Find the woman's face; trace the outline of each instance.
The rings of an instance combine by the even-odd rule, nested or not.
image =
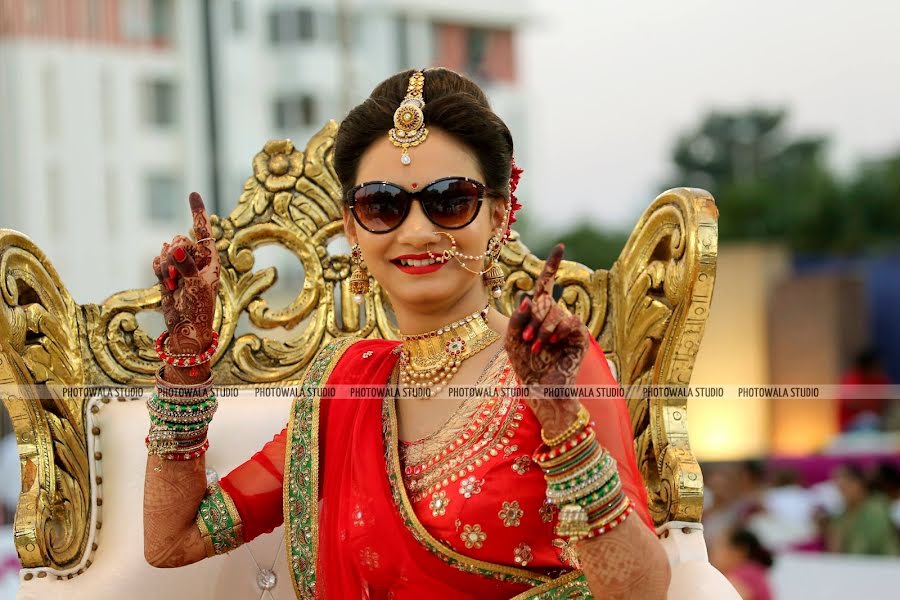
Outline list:
[[[471,305],[487,298],[479,275],[465,271],[455,259],[444,263],[439,268],[428,273],[416,274],[406,271],[398,258],[411,255],[427,259],[427,249],[437,256],[451,245],[449,238],[435,232],[442,229],[429,220],[417,200],[412,202],[408,217],[395,229],[387,233],[372,233],[359,226],[348,209],[344,209],[344,224],[350,244],[358,243],[369,272],[387,292],[395,309],[401,304],[415,306],[416,312],[431,313],[445,312],[461,302]],[[388,181],[414,193],[438,179],[451,176],[462,176],[484,183],[484,177],[475,158],[465,146],[439,129],[430,128],[427,140],[419,146],[410,150],[412,164],[404,166],[400,160],[401,150],[390,143],[386,134],[369,147],[361,158],[355,184],[373,181]],[[454,236],[459,252],[469,255],[484,254],[491,235],[498,230],[504,213],[505,201],[485,196],[478,214],[472,223],[461,229],[445,230]],[[466,266],[476,272],[484,269],[484,261],[464,260]]]

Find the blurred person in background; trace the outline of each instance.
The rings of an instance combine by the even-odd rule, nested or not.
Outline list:
[[[762,545],[756,535],[746,529],[739,527],[728,531],[718,539],[711,553],[711,561],[729,580],[738,592],[743,600],[773,600],[767,572],[774,562],[771,552]]]
[[[900,535],[900,470],[896,465],[886,462],[879,465],[875,477],[874,487],[880,493],[884,494],[890,506],[890,515],[895,528]]]
[[[849,370],[840,379],[841,395],[837,406],[840,431],[880,429],[886,414],[887,387],[891,383],[883,370],[876,351],[872,348],[867,348],[856,356]]]
[[[842,513],[833,518],[829,526],[826,539],[827,551],[852,554],[897,556],[900,552],[900,544],[895,527],[891,519],[888,500],[883,494],[872,491],[862,469],[855,465],[844,465],[835,470],[833,479],[839,490],[844,501],[844,509]]]
[[[765,490],[763,462],[755,460],[748,460],[735,463],[713,465],[704,470],[706,486],[705,497],[710,497],[703,514],[704,536],[709,546],[716,544],[719,538],[735,527],[745,525],[751,517],[763,510],[763,494]]]

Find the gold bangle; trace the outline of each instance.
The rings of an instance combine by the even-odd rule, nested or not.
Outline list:
[[[542,427],[541,434],[542,440],[547,446],[552,447],[560,445],[576,434],[588,424],[590,420],[590,414],[583,404],[579,403],[579,409],[575,421],[570,424],[563,432],[551,438],[547,438]]]

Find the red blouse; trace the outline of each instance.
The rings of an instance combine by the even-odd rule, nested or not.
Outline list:
[[[484,400],[453,442],[421,464],[404,466],[403,480],[409,500],[419,521],[434,538],[459,553],[472,558],[553,575],[573,567],[573,552],[563,539],[555,535],[557,508],[546,502],[546,485],[542,472],[530,457],[540,443],[540,423],[522,398],[497,396]],[[283,524],[283,476],[285,465],[286,428],[255,454],[220,480],[221,488],[231,496],[243,524],[244,543]],[[581,400],[591,413],[599,441],[616,458],[623,486],[633,503],[636,515],[652,528],[646,494],[634,456],[632,431],[624,399],[585,398]],[[593,341],[577,378],[580,386],[615,383],[601,348]],[[506,359],[498,385],[511,387],[519,384]],[[358,563],[366,563],[366,548],[356,548],[351,538],[345,546]],[[327,417],[321,425],[327,430]]]

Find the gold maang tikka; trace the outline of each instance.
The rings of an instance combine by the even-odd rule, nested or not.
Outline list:
[[[424,75],[423,71],[415,71],[410,78],[406,96],[394,113],[394,126],[389,133],[389,139],[394,146],[402,149],[401,162],[405,166],[411,164],[412,160],[408,148],[417,146],[425,141],[429,131],[424,125],[424,118],[423,109],[425,104],[423,99]]]

